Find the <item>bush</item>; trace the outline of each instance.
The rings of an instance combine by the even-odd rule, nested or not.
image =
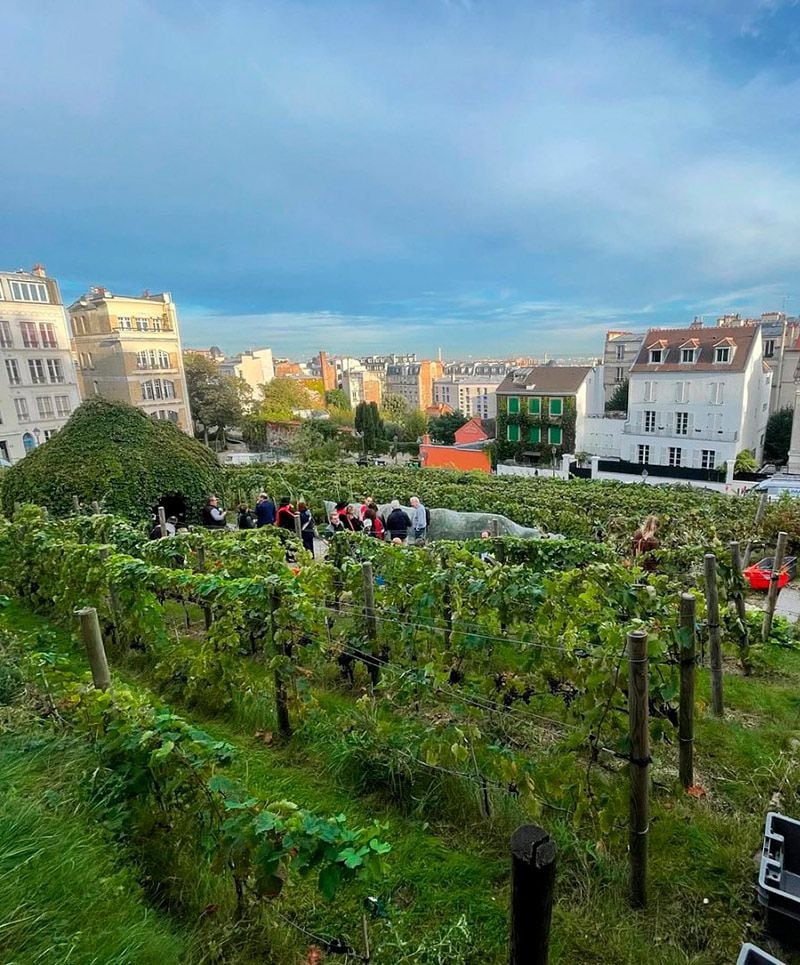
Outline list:
[[[10,514],[15,502],[33,502],[46,507],[52,514],[65,515],[73,510],[73,494],[86,504],[96,499],[109,511],[134,519],[140,519],[164,496],[183,497],[189,516],[196,518],[209,493],[221,488],[223,475],[215,455],[208,448],[186,435],[170,422],[153,420],[140,410],[123,403],[94,398],[79,406],[62,430],[7,471],[2,481],[2,503],[6,512]]]

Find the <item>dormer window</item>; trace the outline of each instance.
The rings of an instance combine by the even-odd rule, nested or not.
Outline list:
[[[696,350],[693,348],[681,348],[681,363],[686,363],[690,364],[694,363],[696,354]]]
[[[650,349],[649,360],[650,364],[658,364],[662,363],[664,354],[663,349]]]
[[[731,350],[730,346],[717,346],[715,349],[715,363],[723,363],[721,364],[729,363],[731,359]]]

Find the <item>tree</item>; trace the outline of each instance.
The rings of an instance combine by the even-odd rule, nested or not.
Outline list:
[[[354,424],[356,429],[362,436],[364,453],[374,451],[378,448],[378,442],[383,439],[385,435],[383,422],[380,416],[377,404],[373,402],[360,402],[356,408]]]
[[[218,440],[224,443],[226,427],[241,425],[246,410],[252,403],[252,391],[243,379],[221,374],[217,363],[212,359],[193,353],[188,353],[184,361],[189,404],[197,433],[199,423],[207,445],[209,428],[216,427]]]
[[[449,414],[444,414],[438,417],[432,418],[429,422],[429,430],[433,442],[451,446],[455,440],[455,432],[470,420],[459,411]]]
[[[618,384],[605,406],[606,411],[621,412],[627,412],[629,397],[629,380],[625,379],[624,381]]]
[[[343,449],[339,435],[324,431],[322,425],[307,421],[303,425],[294,438],[290,446],[292,454],[302,462],[339,462]]]
[[[764,459],[780,464],[786,463],[790,447],[793,418],[793,407],[789,406],[781,409],[773,413],[768,419],[765,436],[764,447]]]
[[[428,420],[426,414],[420,410],[408,410],[405,415],[402,421],[402,432],[404,440],[410,442],[415,442],[426,432]]]
[[[295,379],[287,378],[274,378],[271,382],[261,387],[261,400],[256,404],[255,413],[258,419],[269,421],[288,421],[292,419],[294,411],[312,408],[312,399],[305,387]]]
[[[344,410],[351,410],[351,405],[350,398],[344,390],[336,388],[325,392],[325,401],[326,407]]]
[[[757,463],[753,454],[749,449],[743,449],[736,457],[734,468],[734,472],[752,473],[757,471],[758,467]]]
[[[401,422],[408,410],[407,402],[401,397],[396,395],[386,395],[383,399],[381,407],[384,416],[394,422]]]

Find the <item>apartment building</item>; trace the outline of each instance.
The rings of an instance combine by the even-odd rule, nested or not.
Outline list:
[[[425,360],[411,363],[388,364],[386,368],[385,385],[385,395],[393,395],[403,398],[409,409],[424,410],[433,404],[433,382],[443,376],[443,363],[438,360]]]
[[[628,418],[623,427],[621,458],[645,466],[649,464],[700,469],[715,469],[748,448],[760,461],[769,409],[772,371],[763,358],[762,329],[760,325],[704,328],[696,324],[689,328],[652,330],[645,335],[637,358],[631,367]]]
[[[348,397],[352,408],[356,407],[361,402],[374,402],[380,406],[382,399],[382,382],[378,375],[367,370],[362,364],[357,368],[349,368],[343,372],[341,387]]]
[[[219,373],[242,379],[252,390],[254,399],[260,398],[259,390],[261,386],[270,382],[275,376],[275,370],[272,350],[268,348],[263,348],[244,351],[236,356],[219,361]]]
[[[496,390],[504,379],[505,375],[464,375],[450,374],[435,380],[433,384],[433,405],[447,405],[454,411],[459,411],[465,416],[485,419],[496,418],[497,409]]]
[[[629,378],[630,369],[637,357],[644,337],[644,333],[635,333],[624,331],[607,331],[606,336],[603,357],[604,389],[605,402],[609,401],[618,387]]]
[[[66,314],[56,280],[47,276],[42,265],[37,265],[30,271],[0,272],[0,351],[4,363],[0,381],[0,458],[10,462],[18,461],[60,429],[80,402],[77,377],[70,349]]]
[[[137,406],[154,418],[170,420],[189,434],[192,430],[176,307],[169,293],[151,294],[147,292],[140,296],[116,296],[100,286],[92,289],[69,307],[73,350],[78,362],[79,379],[84,398],[96,394]]]

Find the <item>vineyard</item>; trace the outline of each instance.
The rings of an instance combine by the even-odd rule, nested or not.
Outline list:
[[[473,539],[406,549],[354,534],[338,534],[318,561],[283,531],[192,532],[150,542],[139,525],[105,513],[56,517],[24,504],[0,527],[0,695],[9,708],[4,727],[15,740],[68,740],[73,754],[90,756],[94,777],[77,797],[89,814],[102,806],[107,833],[138,873],[144,900],[157,907],[183,950],[173,961],[294,963],[327,960],[437,963],[498,963],[508,960],[508,841],[515,826],[533,822],[545,826],[558,845],[558,873],[551,953],[554,962],[732,963],[743,940],[765,940],[754,900],[754,863],[766,809],[798,810],[800,653],[791,627],[777,617],[763,642],[759,613],[741,618],[742,581],[728,554],[729,540],[768,545],[779,528],[800,538],[800,521],[789,504],[775,504],[754,531],[755,501],[675,488],[470,478],[448,473],[294,467],[226,472],[227,505],[262,489],[308,501],[320,514],[323,500],[420,496],[428,506],[498,513],[567,538],[556,540]],[[650,820],[636,832],[648,837],[647,908],[631,910],[629,876],[631,772],[641,765],[648,779]],[[632,530],[651,511],[663,521],[658,574],[647,573],[626,558]],[[646,756],[631,743],[636,694],[628,638],[643,631]],[[707,644],[720,624],[725,713],[713,714]],[[103,637],[112,687],[90,674],[78,631],[79,610],[86,641]],[[719,618],[707,617],[703,569],[705,552],[715,552]],[[7,959],[22,937],[14,929],[0,938]],[[688,720],[692,722],[693,760],[680,749]],[[502,565],[489,566],[480,557],[487,548]]]

